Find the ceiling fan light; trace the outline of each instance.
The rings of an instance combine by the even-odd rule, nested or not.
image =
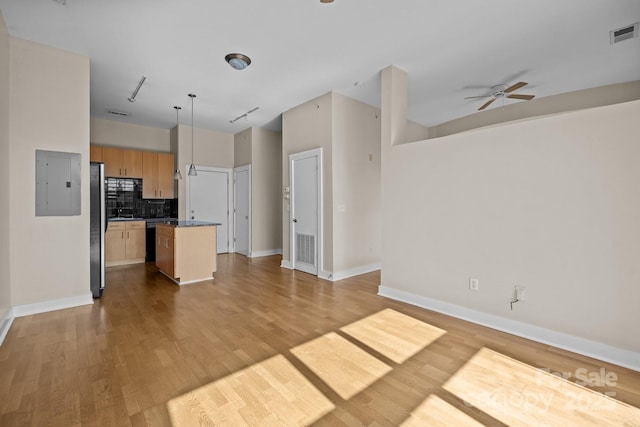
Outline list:
[[[226,62],[233,68],[237,70],[242,70],[248,67],[251,63],[251,59],[247,56],[243,54],[237,53],[232,53],[225,56]]]

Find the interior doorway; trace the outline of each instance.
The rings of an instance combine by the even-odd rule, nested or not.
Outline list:
[[[290,192],[291,196],[290,223],[290,232],[291,264],[293,269],[303,271],[317,276],[322,263],[322,148],[289,155],[290,169]]]
[[[230,251],[230,241],[229,237],[230,223],[230,212],[232,189],[231,169],[197,166],[197,176],[187,176],[186,185],[187,194],[186,207],[186,219],[193,220],[220,223],[217,229],[217,253],[226,253]],[[189,170],[187,164],[184,170]]]
[[[239,167],[234,169],[234,242],[235,252],[247,256],[251,256],[251,165]]]

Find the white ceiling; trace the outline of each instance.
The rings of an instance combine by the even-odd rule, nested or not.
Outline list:
[[[183,106],[180,123],[191,124],[189,93],[195,93],[195,126],[234,134],[252,125],[280,129],[282,112],[332,90],[379,107],[380,102],[379,71],[392,63],[409,73],[409,119],[430,126],[475,112],[484,100],[463,100],[467,96],[483,94],[493,85],[523,80],[530,84],[516,93],[530,93],[540,97],[576,90],[640,79],[640,37],[611,46],[608,31],[640,21],[640,0],[336,0],[331,4],[321,4],[319,0],[240,0],[230,1],[194,0],[67,0],[65,6],[53,0],[0,0],[0,10],[12,36],[87,55],[91,61],[91,116],[162,128],[175,127],[174,105]],[[226,53],[240,52],[252,57],[251,67],[235,72],[224,60]],[[126,101],[143,75],[148,76],[134,103]],[[256,107],[260,110],[232,125],[228,121]],[[128,112],[131,116],[120,119],[107,113],[110,109]]]

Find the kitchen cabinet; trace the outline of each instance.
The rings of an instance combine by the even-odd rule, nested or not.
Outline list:
[[[90,161],[93,162],[101,162],[103,161],[102,150],[102,146],[92,145],[90,145]]]
[[[174,158],[173,154],[168,153],[148,152],[143,152],[143,199],[170,199],[174,197],[174,184],[173,176]]]
[[[156,266],[167,275],[173,278],[175,270],[174,247],[174,228],[161,226],[157,225],[156,228]]]
[[[105,264],[107,267],[145,262],[146,248],[146,226],[144,221],[120,221],[118,222],[109,222],[105,238]]]
[[[213,274],[217,268],[216,233],[217,224],[194,221],[179,221],[174,224],[156,224],[156,265],[160,271],[180,285],[213,279]]]
[[[143,151],[124,149],[104,146],[102,149],[102,160],[105,164],[105,176],[111,177],[142,178],[143,162]]]

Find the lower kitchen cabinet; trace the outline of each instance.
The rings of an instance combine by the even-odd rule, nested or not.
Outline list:
[[[216,224],[181,221],[176,225],[156,224],[156,265],[160,271],[180,285],[213,279],[213,275],[217,267],[216,234]]]
[[[174,251],[174,233],[175,229],[171,227],[156,226],[156,264],[159,269],[171,277],[173,277],[175,272]]]
[[[119,222],[109,222],[105,238],[105,267],[138,263],[144,263],[146,252],[146,227],[144,221],[123,221]]]

